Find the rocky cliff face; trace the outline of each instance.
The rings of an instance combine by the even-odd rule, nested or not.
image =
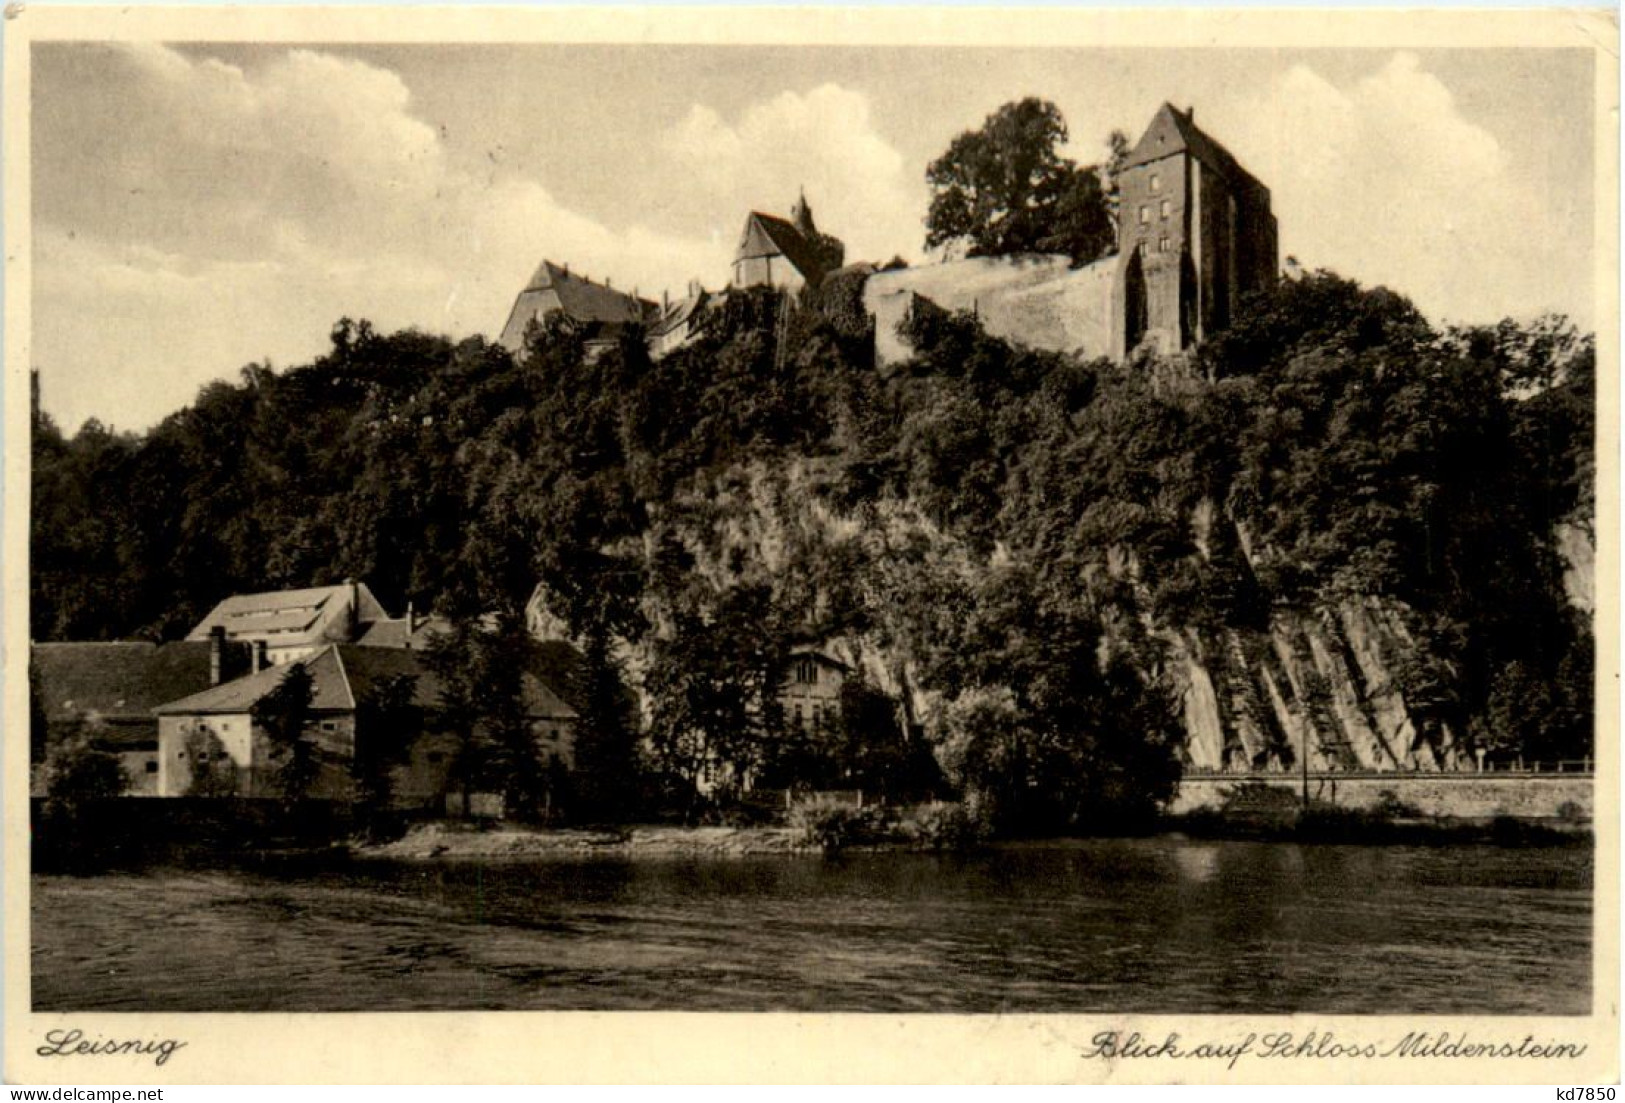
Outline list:
[[[1258,629],[1155,624],[1145,612],[1107,635],[1153,641],[1162,675],[1172,680],[1182,698],[1187,772],[1295,772],[1306,753],[1311,771],[1445,771],[1473,767],[1460,734],[1404,691],[1404,670],[1421,658],[1405,606],[1390,600],[1357,595],[1319,612],[1277,611]],[[939,700],[921,687],[919,635],[931,630],[898,614],[905,595],[937,617],[951,618],[963,612],[957,603],[1006,553],[980,559],[905,501],[882,501],[850,515],[833,508],[818,490],[832,474],[816,460],[735,469],[670,505],[655,527],[677,537],[694,558],[694,572],[713,587],[765,581],[780,599],[802,609],[821,646],[899,702],[900,718],[931,731]],[[1554,537],[1568,567],[1569,592],[1577,607],[1591,609],[1593,545],[1586,527],[1566,524]],[[647,667],[648,641],[628,645],[623,656],[635,686]],[[1108,556],[1109,573],[1132,578],[1136,572],[1131,556]],[[658,632],[670,615],[651,597],[645,610]],[[561,628],[535,607],[532,627],[552,635]],[[1210,506],[1195,519],[1199,537],[1218,522]],[[644,547],[652,555],[657,533],[650,533]]]

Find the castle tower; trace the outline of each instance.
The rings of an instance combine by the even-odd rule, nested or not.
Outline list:
[[[791,211],[791,223],[805,238],[812,240],[818,232],[803,189],[799,191],[798,199]]]
[[[1268,189],[1242,167],[1226,149],[1195,126],[1193,109],[1183,113],[1165,102],[1126,159],[1120,173],[1120,254],[1114,288],[1113,356],[1121,360],[1145,342],[1167,353],[1184,349],[1227,326],[1239,296],[1271,285],[1277,271],[1277,230]]]

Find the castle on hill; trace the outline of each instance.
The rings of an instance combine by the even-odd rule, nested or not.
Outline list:
[[[1216,140],[1196,126],[1194,108],[1182,111],[1165,102],[1119,168],[1118,252],[1080,267],[1064,256],[1039,254],[970,258],[882,271],[867,263],[844,267],[841,241],[819,231],[803,194],[787,219],[754,210],[748,214],[736,248],[727,287],[713,294],[692,280],[682,297],[654,302],[571,273],[568,266],[544,261],[516,300],[499,342],[517,353],[529,325],[560,314],[581,327],[590,348],[614,343],[628,324],[642,325],[654,356],[663,356],[695,337],[706,314],[734,291],[766,286],[792,292],[842,273],[864,279],[863,303],[875,321],[876,362],[883,365],[905,360],[913,353],[899,332],[899,324],[924,302],[945,310],[974,312],[987,332],[1039,349],[1122,360],[1144,346],[1163,353],[1187,349],[1226,327],[1241,296],[1272,285],[1278,269],[1277,227],[1268,189]]]

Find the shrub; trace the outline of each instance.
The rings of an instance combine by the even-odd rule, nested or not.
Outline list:
[[[806,845],[817,845],[827,854],[836,854],[854,845],[870,845],[890,839],[894,834],[894,826],[887,812],[881,807],[857,808],[840,805],[809,805],[794,809],[789,816],[790,825],[797,831],[799,841]]]
[[[905,825],[906,832],[920,848],[939,852],[964,853],[974,849],[986,841],[990,833],[990,825],[981,809],[963,803],[932,804],[918,811]]]

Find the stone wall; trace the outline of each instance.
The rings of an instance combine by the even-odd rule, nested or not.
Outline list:
[[[1309,792],[1314,800],[1349,808],[1372,808],[1392,798],[1416,808],[1422,815],[1482,819],[1505,815],[1531,819],[1556,818],[1572,809],[1588,820],[1593,814],[1595,783],[1590,774],[1417,774],[1403,773],[1347,775],[1320,773],[1310,775]],[[1301,796],[1302,779],[1288,775],[1273,774],[1246,776],[1189,776],[1183,779],[1169,810],[1176,814],[1221,807],[1227,795],[1246,784],[1263,784],[1284,794],[1283,801]]]
[[[1094,357],[1111,355],[1114,319],[1113,286],[1119,260],[1112,256],[1075,269],[1066,256],[1028,255],[1015,257],[982,257],[875,273],[865,282],[864,306],[875,319],[876,364],[883,366],[907,360],[913,352],[897,331],[916,295],[948,311],[974,311],[987,333],[1034,348]]]

